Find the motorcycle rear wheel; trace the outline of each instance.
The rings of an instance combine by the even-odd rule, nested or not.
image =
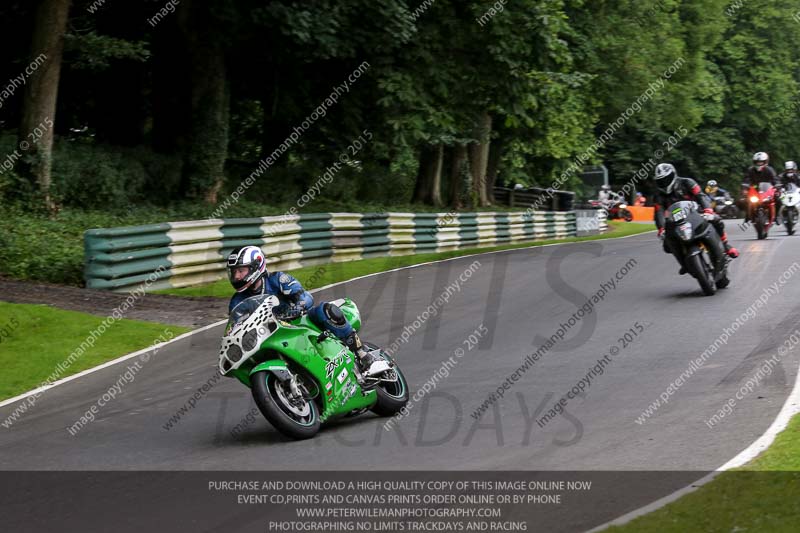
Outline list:
[[[256,404],[264,417],[283,435],[296,440],[308,439],[316,435],[320,428],[321,423],[317,406],[313,400],[304,400],[304,405],[300,407],[293,405],[288,401],[287,392],[283,388],[287,386],[277,378],[271,371],[260,371],[251,376],[252,393]]]
[[[374,413],[380,416],[386,417],[393,416],[398,413],[405,407],[409,400],[409,391],[405,377],[401,370],[395,363],[393,370],[397,375],[397,381],[392,383],[382,382],[375,389],[377,397],[377,402],[370,408]],[[382,349],[380,353],[382,357],[388,361],[393,362],[390,356],[386,355]],[[365,342],[364,344],[371,349],[380,349],[373,344]]]

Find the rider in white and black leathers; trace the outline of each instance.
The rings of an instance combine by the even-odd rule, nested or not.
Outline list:
[[[673,253],[671,248],[673,236],[663,234],[665,221],[664,212],[672,204],[679,201],[693,201],[697,203],[704,214],[715,215],[711,207],[711,202],[708,196],[702,192],[698,183],[690,178],[679,177],[673,165],[663,162],[656,167],[655,180],[658,187],[658,193],[655,198],[655,223],[658,229],[658,237],[664,236],[664,252]],[[731,246],[728,242],[724,224],[719,217],[715,216],[710,222],[718,233],[728,256],[735,259],[739,254],[737,249]],[[681,274],[685,273],[685,269],[682,267]]]
[[[793,161],[785,161],[785,170],[778,177],[782,186],[784,187],[790,183],[796,186],[800,187],[800,174],[798,174],[798,168],[797,164]]]

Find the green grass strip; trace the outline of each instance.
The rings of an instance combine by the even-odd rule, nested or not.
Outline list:
[[[67,359],[106,318],[79,312],[60,310],[43,305],[15,304],[0,302],[0,367],[2,371],[0,382],[0,399],[9,398],[37,387],[55,372],[58,365]],[[59,375],[60,379],[154,344],[158,339],[167,340],[188,331],[189,328],[140,321],[121,319],[110,325],[103,334],[97,336],[94,346],[87,349]]]

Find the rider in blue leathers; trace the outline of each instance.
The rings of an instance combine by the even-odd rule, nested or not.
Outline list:
[[[263,294],[276,295],[281,303],[274,310],[279,317],[291,319],[307,311],[310,319],[319,327],[331,333],[343,342],[358,358],[366,374],[379,359],[364,348],[358,335],[349,323],[340,309],[332,303],[322,302],[315,307],[312,295],[306,291],[298,280],[289,274],[278,271],[271,273],[267,271],[265,255],[258,246],[244,246],[233,250],[229,255],[227,263],[230,282],[236,291],[229,302],[229,313],[240,303],[250,297]]]

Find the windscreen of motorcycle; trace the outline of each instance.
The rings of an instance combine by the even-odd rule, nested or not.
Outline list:
[[[784,205],[789,207],[796,206],[800,201],[800,190],[794,183],[790,183],[785,186],[784,190],[783,199]]]
[[[257,295],[246,299],[239,303],[231,312],[228,323],[226,327],[225,334],[228,335],[249,318],[252,314],[269,296],[265,294],[263,295]]]
[[[677,226],[685,222],[693,211],[697,210],[697,204],[692,201],[680,201],[669,206],[665,213],[665,219],[673,221]]]
[[[220,368],[223,374],[239,366],[252,355],[257,352],[261,343],[277,329],[278,325],[272,313],[272,308],[279,303],[275,296],[265,294],[252,297],[245,300],[239,304],[232,310],[220,348]]]

